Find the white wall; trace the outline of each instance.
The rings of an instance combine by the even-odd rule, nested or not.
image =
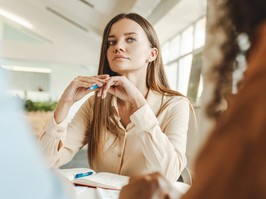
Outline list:
[[[80,75],[84,76],[88,76],[97,74],[97,72],[98,68],[96,67],[86,68],[81,66],[63,65],[53,65],[55,66],[51,66],[52,72],[50,76],[50,90],[51,98],[54,100],[58,100],[63,92],[64,90],[74,78]]]

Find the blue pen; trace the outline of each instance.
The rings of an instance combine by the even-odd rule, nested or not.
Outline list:
[[[87,89],[89,90],[93,90],[99,88],[99,86],[95,84],[93,85],[92,86]]]
[[[90,171],[89,172],[81,173],[76,174],[74,177],[75,179],[88,176],[92,175],[94,172]]]

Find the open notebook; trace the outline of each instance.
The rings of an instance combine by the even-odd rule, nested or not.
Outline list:
[[[72,169],[60,169],[59,172],[64,176],[74,183],[74,184],[79,185],[108,189],[119,190],[125,185],[128,183],[129,177],[111,173],[107,172],[101,172],[97,173],[94,171],[90,169],[86,168],[74,168]]]

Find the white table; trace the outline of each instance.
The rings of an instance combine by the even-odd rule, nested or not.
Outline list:
[[[77,194],[77,199],[118,199],[118,194],[120,193],[116,192],[112,193],[108,193],[108,191],[104,194],[109,194],[109,196],[103,197],[101,197],[97,189],[88,187],[78,187],[76,188]],[[184,183],[179,182],[175,182],[174,185],[178,191],[182,194],[184,194],[190,187],[191,186]]]

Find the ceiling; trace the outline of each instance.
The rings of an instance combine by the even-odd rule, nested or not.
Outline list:
[[[206,0],[0,0],[0,23],[1,55],[2,63],[23,63],[62,64],[87,67],[97,67],[99,56],[101,41],[101,36],[106,23],[117,14],[123,12],[135,12],[145,17],[153,24],[158,35],[161,43],[163,43],[197,19],[201,17],[205,14],[206,6]],[[8,12],[27,21],[27,27],[18,24],[7,18],[1,16],[1,12]]]

